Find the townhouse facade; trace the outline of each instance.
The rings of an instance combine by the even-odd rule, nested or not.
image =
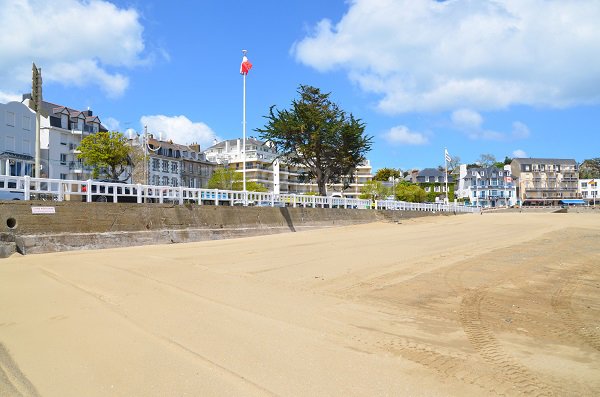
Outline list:
[[[511,163],[511,172],[516,185],[516,194],[519,205],[559,205],[562,199],[580,199],[578,176],[578,167],[577,162],[573,159],[531,158],[514,158]]]
[[[83,165],[83,161],[76,157],[80,152],[78,148],[82,139],[91,134],[101,131],[108,131],[102,125],[99,117],[94,115],[91,109],[79,110],[42,100],[40,123],[40,151],[41,177],[55,179],[86,180],[92,177],[92,168]],[[30,94],[23,94],[23,102],[29,106]],[[35,116],[32,122],[35,126]]]
[[[263,184],[268,190],[278,194],[305,194],[318,192],[317,184],[305,177],[306,173],[303,167],[289,165],[279,159],[276,151],[265,142],[254,138],[246,138],[246,180]],[[233,169],[239,172],[243,172],[243,147],[242,138],[218,142],[204,151],[207,160]],[[346,188],[340,183],[329,186],[330,194],[351,198],[358,198],[362,185],[372,179],[372,170],[368,160],[354,170],[352,182],[346,184]]]
[[[137,173],[136,183],[160,186],[203,188],[207,188],[209,180],[217,164],[206,160],[198,144],[186,145],[179,144],[169,141],[157,139],[150,135],[147,140],[132,140],[132,146],[139,146],[144,150],[142,145],[146,145],[147,164],[143,164],[143,157],[142,164],[137,166],[138,170],[142,170],[141,174]]]
[[[27,106],[21,102],[15,101],[0,105],[0,175],[25,176],[33,176],[35,164],[35,113]]]
[[[446,180],[446,172],[433,168],[426,168],[422,170],[412,170],[410,174],[404,179],[412,183],[418,184],[428,195],[428,200],[438,202],[445,201],[446,197],[446,193],[448,193],[448,200],[450,201],[454,200],[454,194],[453,190],[454,179],[452,175],[448,175]]]
[[[459,168],[459,175],[456,190],[456,195],[472,205],[480,207],[495,207],[512,206],[517,203],[516,188],[513,179],[510,165],[506,165],[502,168],[494,167],[473,167],[469,168],[466,164],[461,164]]]

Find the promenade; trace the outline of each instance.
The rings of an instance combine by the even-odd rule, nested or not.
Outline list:
[[[0,261],[0,395],[6,396],[440,396],[525,395],[600,396],[600,214],[486,213],[409,219],[398,223],[375,223],[218,241],[13,256]]]

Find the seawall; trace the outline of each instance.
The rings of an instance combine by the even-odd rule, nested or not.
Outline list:
[[[0,202],[0,257],[6,257],[15,252],[31,254],[84,249],[96,249],[125,246],[178,243],[301,231],[310,229],[384,221],[398,222],[404,219],[425,216],[441,216],[454,214],[416,211],[382,211],[349,209],[242,207],[159,204],[101,203],[23,201],[19,202]]]

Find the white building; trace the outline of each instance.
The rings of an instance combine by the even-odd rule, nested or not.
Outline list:
[[[277,194],[295,194],[318,193],[317,184],[303,178],[304,171],[302,167],[288,165],[279,161],[277,152],[265,142],[252,138],[246,138],[246,181],[261,183],[269,190]],[[226,140],[215,144],[204,151],[206,160],[227,166],[239,172],[243,172],[242,139]],[[353,176],[355,180],[342,192],[342,184],[334,184],[329,187],[331,194],[337,194],[356,199],[360,194],[360,189],[364,184],[372,179],[371,168],[368,159],[365,163],[356,168]]]
[[[35,162],[35,113],[24,104],[20,102],[10,102],[6,104],[0,104],[0,174],[4,175],[23,176],[28,175],[33,177]]]
[[[582,199],[586,201],[590,205],[600,205],[600,188],[598,182],[600,181],[600,177],[596,179],[579,179],[578,183],[579,191]]]
[[[89,110],[81,111],[42,100],[41,118],[40,122],[41,176],[45,178],[57,179],[86,180],[91,177],[91,169],[84,166],[82,161],[77,158],[78,148],[83,138],[89,135],[106,129],[101,126],[100,119]],[[30,95],[24,94],[24,102],[28,104]]]
[[[461,164],[459,170],[459,174],[458,185],[455,194],[457,198],[461,198],[475,206],[486,207],[492,207],[511,206],[517,204],[516,189],[512,176],[510,165],[506,165],[502,168],[492,167],[487,167],[467,168],[467,164]]]

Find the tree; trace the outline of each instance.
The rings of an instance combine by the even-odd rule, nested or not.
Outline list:
[[[208,188],[213,189],[242,191],[243,187],[243,175],[235,170],[228,168],[220,167],[215,170],[208,182]],[[253,181],[247,181],[246,186],[247,191],[266,192],[269,190],[263,185]]]
[[[396,190],[395,195],[398,200],[410,202],[423,202],[426,200],[427,194],[422,188],[415,184],[403,182],[396,186]]]
[[[398,178],[402,178],[402,173],[400,169],[386,168],[380,168],[373,177],[373,180],[378,181],[382,181],[386,182],[390,180],[391,177],[398,179]]]
[[[316,182],[320,195],[327,195],[327,185],[341,182],[344,178],[349,183],[353,177],[353,170],[366,160],[366,154],[371,148],[373,138],[364,134],[365,124],[351,114],[347,114],[329,99],[330,93],[323,93],[317,88],[300,84],[298,91],[300,98],[292,101],[290,110],[277,110],[274,105],[270,108],[266,126],[255,130],[260,133],[261,138],[269,142],[284,161],[291,165],[304,167],[308,178]]]
[[[372,180],[365,183],[361,188],[361,193],[359,197],[362,199],[367,199],[376,200],[380,199],[385,198],[390,195],[390,189],[383,185],[382,181]]]
[[[78,148],[81,152],[77,157],[83,160],[85,165],[93,167],[92,178],[105,178],[113,180],[119,180],[121,176],[131,164],[130,153],[131,148],[128,144],[127,138],[119,132],[100,131],[83,138]]]
[[[490,154],[481,154],[479,159],[477,161],[480,167],[489,167],[493,165],[497,162],[496,158],[494,155]]]
[[[579,179],[591,179],[600,178],[600,158],[593,158],[584,161],[579,168]]]

